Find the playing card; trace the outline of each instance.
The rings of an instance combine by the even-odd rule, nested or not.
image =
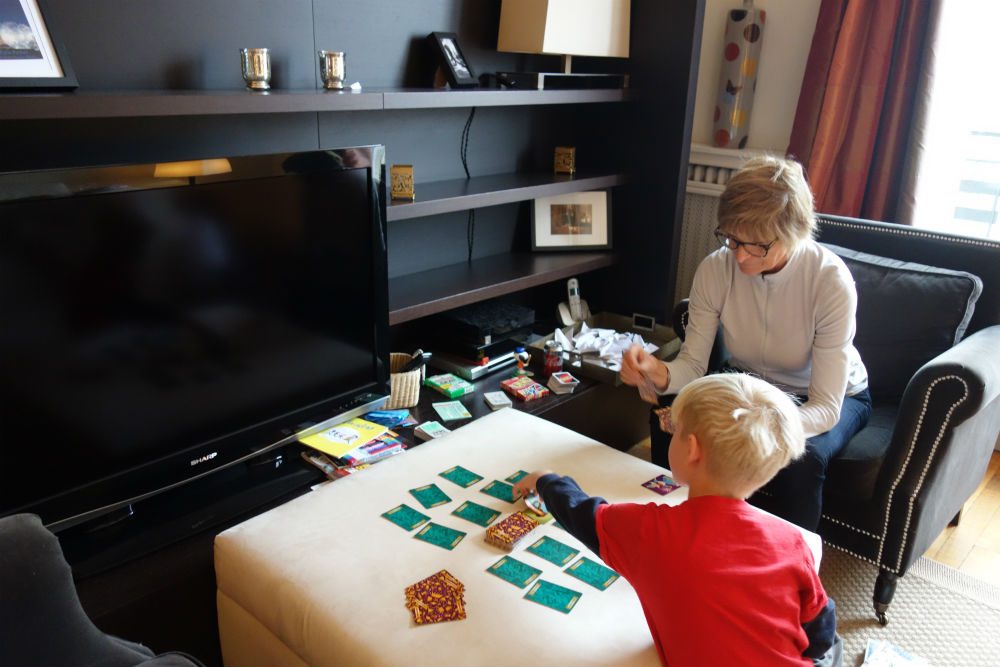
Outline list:
[[[470,501],[465,501],[456,509],[451,513],[481,526],[488,526],[500,516],[500,512],[493,510],[489,508]]]
[[[466,533],[437,524],[433,523],[429,523],[416,533],[414,537],[421,540],[449,550],[453,549],[466,535]]]
[[[532,518],[522,513],[513,513],[487,529],[485,537],[486,542],[509,551],[524,537],[535,529],[540,524]]]
[[[525,587],[535,580],[541,574],[541,570],[530,566],[509,556],[504,556],[489,568],[487,571],[521,588]]]
[[[430,518],[404,504],[402,504],[380,515],[408,531],[413,529],[430,520]]]
[[[510,503],[516,503],[513,493],[513,486],[505,482],[494,480],[480,491],[491,496]]]
[[[440,476],[466,489],[485,478],[460,466],[455,466],[445,471],[438,474]]]
[[[446,570],[441,571],[410,586],[405,589],[405,605],[412,613],[416,624],[422,624],[453,620],[460,620],[466,618],[464,595],[464,585]]]
[[[605,590],[620,577],[615,571],[585,557],[582,557],[565,570],[566,573],[600,590]]]
[[[428,509],[445,504],[451,501],[451,498],[444,493],[439,487],[432,483],[421,487],[409,490],[409,493],[415,497],[425,509]]]
[[[565,566],[569,562],[580,553],[579,550],[573,548],[547,536],[544,536],[538,540],[527,548],[528,551],[540,557],[561,567]]]
[[[519,481],[529,473],[523,470],[519,470],[504,479],[511,484],[515,484]]]
[[[445,402],[432,403],[432,407],[438,414],[443,421],[449,421],[472,418],[472,416],[460,401],[449,401]]]
[[[565,613],[569,613],[583,594],[543,580],[538,580],[525,595],[524,598]]]
[[[642,484],[642,486],[655,492],[660,495],[665,495],[680,487],[668,475],[661,474],[656,477]]]

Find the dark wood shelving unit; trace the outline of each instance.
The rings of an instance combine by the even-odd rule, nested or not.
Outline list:
[[[244,89],[222,90],[81,91],[66,93],[43,93],[5,94],[0,109],[0,120],[20,120],[197,116],[283,113],[303,113],[397,109],[418,109],[483,106],[511,106],[621,102],[629,97],[627,90],[569,90],[539,91],[486,89],[463,90],[388,88],[374,88],[357,91],[297,90],[274,90],[266,92],[252,92]]]
[[[392,200],[387,209],[387,220],[391,222],[457,211],[529,200],[540,197],[614,187],[625,182],[624,174],[580,174],[572,175],[545,173],[512,173],[421,183],[415,183],[417,201]]]
[[[460,263],[420,272],[398,276],[389,280],[389,324],[395,325],[472,303],[522,290],[613,265],[617,259],[613,252],[589,252],[585,253],[515,253],[478,258],[472,263]]]

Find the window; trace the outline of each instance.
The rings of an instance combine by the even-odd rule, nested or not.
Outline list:
[[[917,179],[914,225],[941,231],[1000,240],[1000,89],[1000,83],[996,76],[996,53],[998,42],[995,27],[1000,21],[1000,4],[994,0],[966,0],[943,3],[928,111],[926,141]]]

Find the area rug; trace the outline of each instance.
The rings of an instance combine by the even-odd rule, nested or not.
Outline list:
[[[896,592],[887,614],[890,623],[884,627],[878,624],[872,606],[872,593],[878,572],[876,567],[824,543],[820,575],[828,595],[835,600],[838,610],[838,629],[845,642],[844,667],[857,667],[862,664],[865,649],[869,639],[889,641],[911,654],[922,658],[934,667],[1000,667],[1000,588],[964,574],[952,568],[925,558],[919,559],[899,581]],[[628,453],[649,461],[649,440],[636,444]]]
[[[923,658],[935,667],[997,667],[1000,663],[1000,588],[970,577],[942,564],[920,558],[899,581],[896,592],[887,614],[889,622],[885,627],[878,625],[872,606],[872,593],[877,573],[876,567],[825,544],[820,575],[829,596],[835,600],[838,608],[838,629],[845,642],[845,667],[861,665],[865,648],[870,638],[889,641],[912,654]]]

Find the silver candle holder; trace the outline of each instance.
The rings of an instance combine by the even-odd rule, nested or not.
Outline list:
[[[319,60],[319,65],[321,78],[326,89],[339,90],[343,89],[346,75],[346,70],[344,52],[336,51],[318,50]]]
[[[271,68],[269,48],[242,48],[241,52],[241,66],[243,79],[250,90],[259,91],[266,91],[270,89]]]

